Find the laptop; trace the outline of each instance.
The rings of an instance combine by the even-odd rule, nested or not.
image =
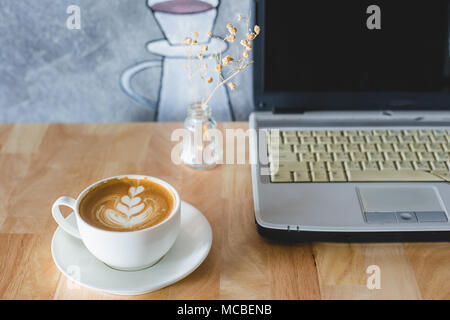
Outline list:
[[[450,2],[446,0],[426,1],[376,1],[377,6],[372,6],[372,1],[357,0],[335,1],[259,1],[255,1],[256,21],[262,28],[261,38],[255,41],[254,96],[256,111],[250,115],[249,125],[260,134],[250,137],[250,158],[257,159],[252,166],[252,181],[256,225],[262,235],[271,238],[304,241],[384,242],[389,241],[450,241],[450,156],[450,81],[449,26]]]

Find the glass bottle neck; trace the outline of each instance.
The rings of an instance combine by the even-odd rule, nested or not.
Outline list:
[[[197,119],[207,119],[211,117],[211,110],[209,106],[207,105],[202,107],[202,105],[198,104],[191,104],[188,110],[188,116]]]

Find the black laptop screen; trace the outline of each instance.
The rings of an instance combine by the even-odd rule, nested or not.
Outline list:
[[[406,1],[399,0],[379,1],[349,0],[296,0],[268,0],[265,5],[264,76],[264,92],[437,92],[448,91],[449,23],[449,1],[440,0]],[[374,10],[367,14],[367,8],[371,5],[377,5],[380,10],[379,16]]]

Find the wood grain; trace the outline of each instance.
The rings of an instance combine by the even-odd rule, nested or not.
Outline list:
[[[0,124],[0,299],[290,299],[450,299],[450,243],[337,244],[329,243],[291,244],[273,242],[260,237],[256,230],[254,220],[250,170],[248,164],[222,165],[210,171],[196,171],[170,162],[172,147],[177,143],[170,139],[173,130],[181,127],[182,123],[135,123],[127,124]],[[88,185],[102,178],[125,173],[136,173],[160,177],[175,186],[184,200],[194,205],[205,214],[213,229],[213,244],[210,254],[201,266],[186,278],[168,287],[145,295],[125,297],[102,293],[79,286],[62,275],[53,262],[50,250],[51,238],[57,226],[51,217],[50,208],[55,199],[62,195],[75,196]],[[381,289],[369,290],[366,285],[368,275],[365,270],[371,265],[379,265],[381,272]],[[247,129],[246,123],[226,123],[219,126],[224,129]],[[235,151],[235,158],[244,150]],[[248,147],[244,155],[248,160]]]

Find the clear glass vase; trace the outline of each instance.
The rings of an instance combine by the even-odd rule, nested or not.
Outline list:
[[[222,149],[219,140],[219,136],[217,130],[217,124],[211,114],[211,110],[209,106],[202,106],[194,103],[189,106],[187,117],[184,123],[185,135],[183,141],[183,146],[181,152],[181,158],[184,163],[191,168],[196,169],[211,169],[217,166],[222,156]]]

